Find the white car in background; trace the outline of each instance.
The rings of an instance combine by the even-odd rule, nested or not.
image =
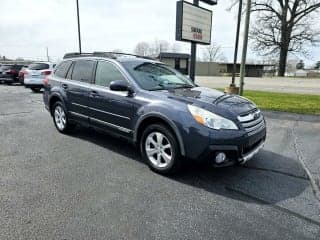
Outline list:
[[[37,62],[30,64],[24,73],[24,85],[26,88],[30,88],[33,92],[39,92],[43,87],[43,83],[44,79],[52,73],[54,69],[55,65],[54,63],[46,62]]]

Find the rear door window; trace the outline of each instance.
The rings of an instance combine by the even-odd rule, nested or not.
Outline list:
[[[72,61],[65,61],[61,63],[57,66],[57,67],[55,71],[55,75],[61,78],[65,78],[70,67],[72,63]]]
[[[97,64],[95,80],[95,84],[100,86],[109,87],[109,86],[112,81],[119,80],[126,80],[122,74],[112,63],[105,61],[101,61]]]
[[[71,78],[73,80],[81,81],[82,82],[91,83],[94,66],[95,62],[91,60],[79,60],[77,61],[76,61],[74,66]]]
[[[30,64],[28,68],[31,70],[42,70],[49,69],[49,64],[43,63],[32,63],[34,64]]]

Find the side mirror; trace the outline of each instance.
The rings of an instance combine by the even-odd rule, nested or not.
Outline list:
[[[110,83],[110,90],[115,91],[130,91],[131,87],[130,89],[129,83],[123,80],[115,80]]]

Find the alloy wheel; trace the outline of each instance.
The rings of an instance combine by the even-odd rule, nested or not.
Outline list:
[[[165,135],[159,132],[151,132],[147,137],[145,143],[145,151],[148,158],[153,165],[159,168],[165,168],[169,165],[172,160],[173,156],[173,153],[171,144],[168,139]]]
[[[54,113],[54,117],[56,125],[60,131],[64,130],[64,129],[66,125],[66,115],[62,107],[58,105],[59,106],[56,106]]]

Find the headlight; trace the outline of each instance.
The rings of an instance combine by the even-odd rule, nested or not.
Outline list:
[[[210,128],[219,130],[220,129],[224,129],[237,130],[238,128],[236,124],[232,121],[228,119],[222,117],[218,115],[201,108],[192,105],[188,105],[188,108],[194,119],[200,124],[206,126]]]

